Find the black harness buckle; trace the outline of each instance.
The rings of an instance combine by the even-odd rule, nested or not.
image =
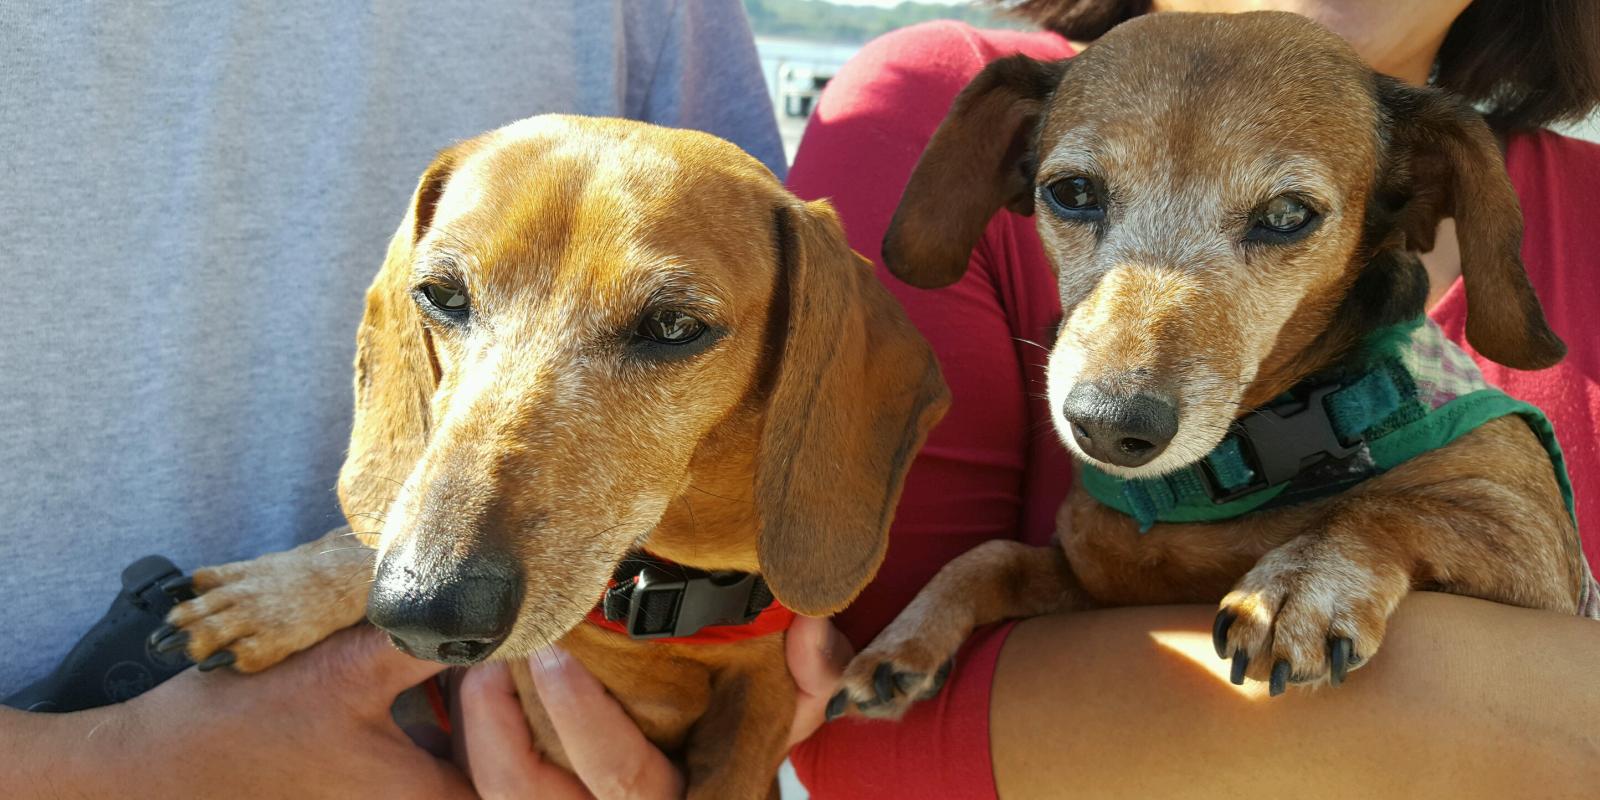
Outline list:
[[[1337,383],[1313,388],[1303,401],[1292,401],[1259,409],[1234,422],[1228,435],[1237,438],[1246,461],[1254,473],[1253,479],[1245,485],[1231,489],[1224,488],[1207,459],[1199,461],[1203,485],[1214,503],[1222,504],[1292,480],[1305,469],[1326,460],[1347,458],[1359,452],[1364,445],[1364,438],[1346,442],[1336,431],[1324,401],[1327,396],[1341,388]]]
[[[603,608],[608,619],[619,620],[626,616],[625,628],[631,639],[646,639],[689,636],[708,626],[746,624],[753,621],[771,602],[770,592],[758,574],[735,572],[709,572],[671,565],[646,564],[630,579],[622,577],[608,593]]]

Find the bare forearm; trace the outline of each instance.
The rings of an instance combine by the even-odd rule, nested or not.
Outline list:
[[[1449,796],[1463,798],[1521,796],[1533,786],[1552,796],[1585,796],[1600,788],[1600,625],[1587,620],[1441,595],[1416,594],[1393,617],[1383,652],[1338,689],[1299,691],[1269,700],[1263,686],[1232,687],[1209,639],[1214,607],[1133,608],[1041,617],[1021,624],[1010,636],[998,662],[991,714],[991,740],[997,784],[1003,797],[1115,796],[1190,797],[1293,796],[1299,798],[1366,796]]]
[[[112,715],[99,710],[65,715],[28,713],[0,707],[0,752],[7,755],[0,763],[0,786],[8,787],[4,796],[23,798],[72,798],[102,796],[122,785],[114,781],[115,766],[94,754],[105,752],[101,738],[118,735],[120,727]]]

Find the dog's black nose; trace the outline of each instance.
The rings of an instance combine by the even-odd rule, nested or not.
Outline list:
[[[1165,398],[1147,393],[1119,396],[1108,393],[1093,384],[1079,383],[1069,391],[1063,404],[1063,414],[1070,426],[1074,441],[1091,458],[1114,465],[1131,468],[1147,464],[1163,452],[1178,432],[1178,417],[1175,405]]]
[[[522,595],[520,572],[509,557],[480,553],[453,564],[431,564],[424,560],[391,555],[380,564],[367,607],[367,618],[388,633],[398,647],[413,656],[460,666],[481,661],[499,646],[514,625]]]

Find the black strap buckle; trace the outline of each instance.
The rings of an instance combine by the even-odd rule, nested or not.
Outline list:
[[[630,579],[623,577],[607,594],[604,603],[606,618],[616,620],[626,617],[625,627],[630,638],[643,639],[689,636],[708,626],[745,624],[753,621],[771,601],[759,574],[734,572],[711,573],[672,565],[646,564]]]
[[[1347,442],[1336,431],[1324,401],[1327,396],[1341,388],[1337,383],[1314,387],[1303,401],[1292,401],[1259,409],[1234,422],[1228,435],[1238,439],[1243,454],[1254,475],[1250,483],[1230,489],[1223,487],[1207,459],[1200,460],[1202,483],[1214,503],[1222,504],[1292,480],[1304,470],[1325,460],[1349,458],[1365,445],[1362,437]]]

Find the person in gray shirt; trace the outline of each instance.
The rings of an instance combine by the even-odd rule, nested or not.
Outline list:
[[[738,0],[520,0],[514,3],[406,0],[360,3],[168,0],[140,3],[13,1],[0,6],[0,259],[10,282],[0,330],[0,696],[45,674],[105,609],[123,567],[139,556],[161,552],[189,570],[288,548],[342,524],[333,489],[351,423],[350,370],[363,295],[420,173],[440,147],[525,116],[555,111],[624,117],[704,130],[738,143],[783,176],[783,152],[747,21]],[[130,703],[78,714],[31,715],[0,708],[0,784],[96,795],[95,789],[151,792],[166,779],[191,796],[340,794],[341,786],[383,796],[465,790],[453,768],[416,758],[402,769],[393,748],[410,747],[383,715],[395,693],[438,668],[391,654],[381,640],[351,631],[294,665],[253,680],[188,672]],[[326,694],[346,691],[364,700],[330,703]]]

